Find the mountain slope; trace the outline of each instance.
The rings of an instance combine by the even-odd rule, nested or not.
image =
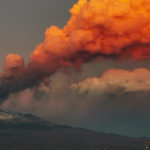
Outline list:
[[[23,129],[27,128],[27,129],[31,128],[35,129],[35,128],[39,129],[41,128],[46,129],[54,127],[59,127],[63,125],[60,125],[46,121],[35,116],[31,114],[26,114],[16,113],[12,113],[1,110],[0,111],[0,126],[1,130],[3,128],[11,128],[9,129],[15,128],[19,129],[23,128]]]
[[[30,114],[20,114],[10,113],[0,110],[0,150],[56,150],[105,150],[103,149],[112,150],[145,150],[144,141],[149,141],[150,143],[150,139],[146,138],[134,138],[112,134],[108,134],[100,132],[96,132],[83,129],[75,128],[73,128],[66,126],[56,124],[46,121],[43,120]]]

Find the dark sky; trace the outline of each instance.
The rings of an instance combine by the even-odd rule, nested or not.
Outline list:
[[[1,59],[0,65],[2,65],[5,57],[8,53],[17,53],[21,55],[27,60],[29,57],[30,53],[36,46],[38,44],[43,41],[46,28],[52,25],[56,25],[60,27],[63,27],[68,19],[70,15],[68,11],[73,5],[73,4],[77,2],[77,0],[62,0],[64,1],[56,0],[0,0],[0,61]]]

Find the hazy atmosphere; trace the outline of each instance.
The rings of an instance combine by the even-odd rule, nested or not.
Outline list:
[[[1,109],[11,112],[22,113],[29,113],[50,121],[57,123],[71,125],[71,126],[84,128],[92,130],[131,136],[141,137],[150,137],[149,117],[150,111],[150,49],[150,4],[149,0],[65,0],[15,0],[11,1],[5,0],[1,0],[0,3],[0,57],[1,61],[0,86],[0,99]]]

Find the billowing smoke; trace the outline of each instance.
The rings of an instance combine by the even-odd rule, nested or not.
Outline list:
[[[77,4],[74,5],[72,9],[70,9],[71,17],[66,26],[62,29],[55,26],[52,26],[46,30],[44,42],[37,46],[33,53],[31,54],[31,58],[27,66],[23,66],[23,61],[21,57],[17,55],[11,55],[7,56],[4,66],[4,73],[1,74],[0,85],[0,95],[2,100],[6,97],[11,93],[31,87],[32,87],[40,83],[41,80],[57,71],[58,69],[70,66],[75,66],[77,69],[81,67],[82,64],[94,60],[99,56],[109,58],[115,58],[124,59],[130,57],[136,59],[141,59],[150,57],[150,15],[150,4],[149,0],[83,0],[79,0]]]
[[[135,136],[149,136],[149,124],[150,120],[149,117],[150,109],[149,111],[150,103],[149,99],[150,95],[150,70],[148,69],[139,68],[139,69],[130,70],[122,69],[110,69],[101,74],[99,77],[88,77],[82,81],[78,82],[75,82],[76,78],[72,75],[72,72],[66,74],[66,72],[58,72],[50,78],[51,81],[49,85],[49,79],[44,79],[38,87],[30,89],[25,90],[15,94],[11,94],[7,100],[3,103],[2,108],[7,110],[12,111],[27,113],[32,113],[36,115],[52,121],[54,122],[67,124],[102,131],[113,132]],[[83,73],[76,73],[81,75],[79,80],[81,80],[83,74],[86,73],[85,68]],[[139,128],[141,129],[139,132]]]
[[[3,73],[0,74],[0,99],[1,103],[4,99],[6,99],[10,93],[14,93],[25,89],[29,87],[33,87],[34,85],[38,84],[41,79],[42,79],[42,75],[40,74],[40,70],[36,71],[32,65],[26,67],[24,66],[24,62],[22,57],[16,54],[10,54],[6,57],[3,68]]]
[[[140,59],[145,57],[149,57],[150,53],[149,52],[150,44],[149,46],[150,38],[149,30],[150,28],[150,11],[150,4],[149,0],[89,0],[91,1],[83,0],[79,0],[70,11],[72,15],[66,26],[62,29],[55,26],[50,27],[46,31],[45,37],[45,41],[35,49],[30,58],[39,62],[44,62],[48,59],[51,63],[52,58],[50,58],[54,55],[61,59],[63,64],[64,60],[67,64],[72,64],[73,57],[75,62],[80,59],[81,63],[84,59],[81,54],[87,54],[90,58],[94,55],[106,55],[110,56],[115,55],[119,57],[128,55],[136,59]]]
[[[14,71],[17,70],[22,69],[24,66],[24,62],[22,57],[16,54],[10,54],[6,57],[3,68],[6,73],[10,72],[10,74],[13,69]]]
[[[100,77],[98,77],[88,78],[83,81],[78,83],[79,84],[72,84],[72,88],[78,91],[83,94],[84,93],[88,93],[93,95],[102,93],[115,93],[117,94],[131,92],[146,91],[150,91],[150,70],[142,68],[141,68],[130,71],[121,69],[119,70],[115,69],[111,69],[104,72],[104,74]]]

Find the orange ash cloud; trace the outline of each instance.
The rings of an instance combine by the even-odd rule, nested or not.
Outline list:
[[[11,54],[7,55],[7,57],[5,59],[4,65],[3,68],[5,71],[9,71],[17,69],[24,67],[24,63],[23,59],[20,55],[16,54]]]
[[[48,62],[52,62],[54,56],[58,58],[57,60],[59,65],[72,65],[72,58],[78,53],[87,53],[92,56],[93,54],[106,55],[116,55],[122,58],[131,57],[135,59],[141,59],[145,58],[150,57],[150,46],[148,45],[150,42],[150,0],[88,0],[79,0],[77,4],[74,5],[72,9],[70,9],[71,17],[66,26],[62,29],[55,26],[52,26],[46,30],[44,42],[38,46],[35,50],[31,55],[31,60],[42,63]],[[80,55],[81,62],[85,60]],[[75,61],[79,59],[76,56]]]
[[[108,57],[116,57],[120,59],[124,59],[130,57],[134,59],[142,59],[150,57],[150,0],[83,0],[79,0],[77,4],[76,4],[70,9],[71,17],[66,26],[62,29],[56,26],[52,26],[46,30],[45,34],[45,38],[44,42],[37,46],[33,53],[31,55],[31,59],[27,66],[24,66],[22,57],[15,54],[11,54],[7,56],[4,65],[4,73],[0,75],[0,102],[10,94],[39,84],[42,79],[52,74],[57,71],[57,69],[68,66],[74,66],[78,69],[84,62],[89,62],[99,56]]]

